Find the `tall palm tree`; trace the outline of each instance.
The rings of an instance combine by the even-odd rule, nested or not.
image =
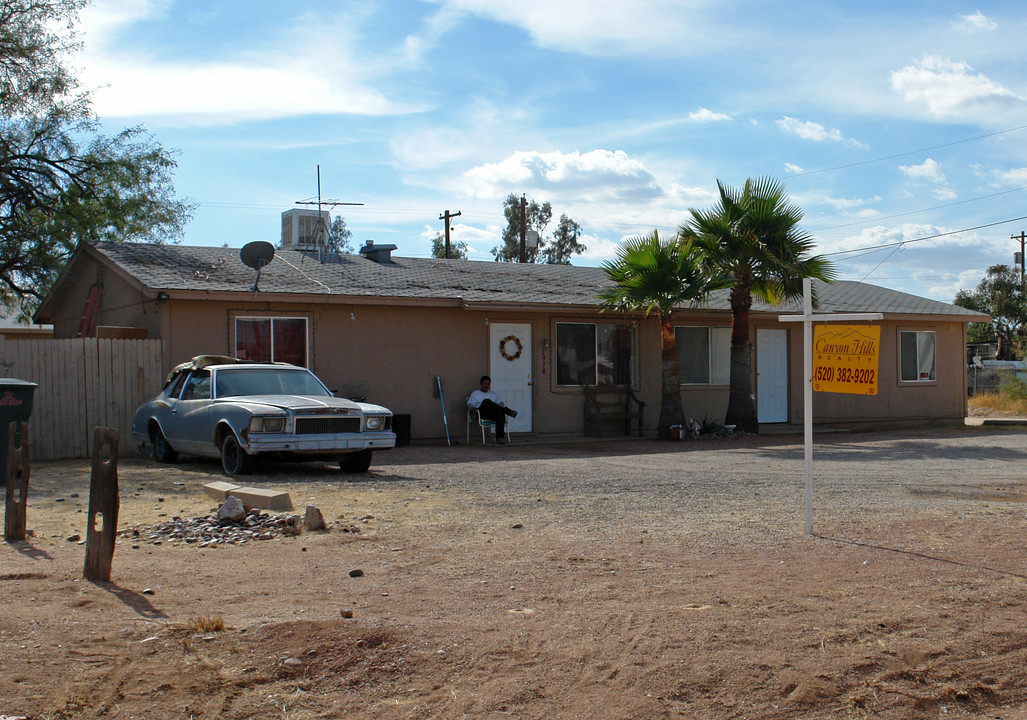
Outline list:
[[[711,291],[729,286],[723,273],[705,274],[696,256],[675,240],[664,241],[655,230],[651,235],[627,239],[620,247],[616,259],[603,263],[603,269],[614,285],[602,291],[598,296],[602,310],[643,312],[647,316],[655,312],[660,322],[662,357],[662,398],[658,432],[661,438],[670,438],[670,426],[684,424],[684,414],[681,401],[678,359],[672,317],[675,308],[683,304],[697,305],[703,301]]]
[[[780,181],[770,177],[747,179],[742,189],[726,186],[718,180],[719,202],[709,210],[690,210],[691,218],[679,229],[679,239],[689,253],[697,254],[708,273],[727,273],[731,279],[730,303],[732,314],[730,384],[730,393],[726,422],[748,432],[757,432],[758,424],[753,393],[749,320],[753,297],[774,304],[786,299],[800,298],[802,294],[802,279],[807,277],[830,281],[835,275],[832,264],[821,256],[811,256],[814,238],[798,227],[803,215],[801,208],[789,200]]]

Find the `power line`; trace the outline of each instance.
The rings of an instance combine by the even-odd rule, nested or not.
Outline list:
[[[865,224],[933,211],[973,202],[980,200],[992,198],[1011,193],[1021,191],[1027,189],[1027,186],[1021,186],[1016,188],[945,204],[917,210],[885,216],[877,217],[865,220],[851,222],[833,226],[829,226],[810,231],[818,233],[823,231]]]
[[[980,225],[917,238],[878,245],[839,251],[824,254],[825,257],[849,254],[854,253],[865,253],[869,251],[906,245],[914,243],[956,234],[1023,220],[1027,219],[1027,215],[1014,218]]]
[[[798,177],[836,170],[846,169],[909,156],[979,140],[1020,130],[1027,128],[1027,124],[986,134],[920,149],[867,160],[850,163],[831,167],[791,174],[787,177]]]

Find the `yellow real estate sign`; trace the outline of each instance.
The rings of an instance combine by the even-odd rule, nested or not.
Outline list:
[[[814,329],[813,360],[813,391],[869,395],[877,395],[880,336],[880,326],[833,325],[816,325]]]

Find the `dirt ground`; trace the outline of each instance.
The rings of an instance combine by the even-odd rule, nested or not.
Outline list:
[[[217,504],[201,492],[202,484],[223,478],[216,463],[196,460],[163,467],[141,458],[120,458],[120,536],[109,584],[82,580],[90,480],[88,461],[37,463],[31,468],[27,544],[0,544],[0,716],[43,718],[382,718],[599,718],[1027,718],[1027,549],[1024,538],[1027,491],[1027,435],[1019,428],[963,427],[905,432],[818,435],[814,463],[814,536],[804,534],[802,437],[768,436],[663,443],[653,440],[509,444],[404,447],[379,455],[367,476],[347,476],[328,464],[280,465],[246,479],[246,485],[289,491],[297,515],[310,503],[320,508],[330,529],[223,547],[148,540],[149,528],[171,519],[206,516]]]

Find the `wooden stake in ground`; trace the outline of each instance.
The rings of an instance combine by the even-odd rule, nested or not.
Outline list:
[[[26,540],[27,519],[26,514],[30,468],[28,451],[29,423],[12,421],[9,425],[6,473],[5,536],[6,542],[22,542]],[[16,437],[20,437],[20,445],[15,447]]]
[[[116,428],[97,427],[95,431],[89,502],[84,579],[109,582],[114,551],[119,508],[119,494],[117,476],[119,434]]]

